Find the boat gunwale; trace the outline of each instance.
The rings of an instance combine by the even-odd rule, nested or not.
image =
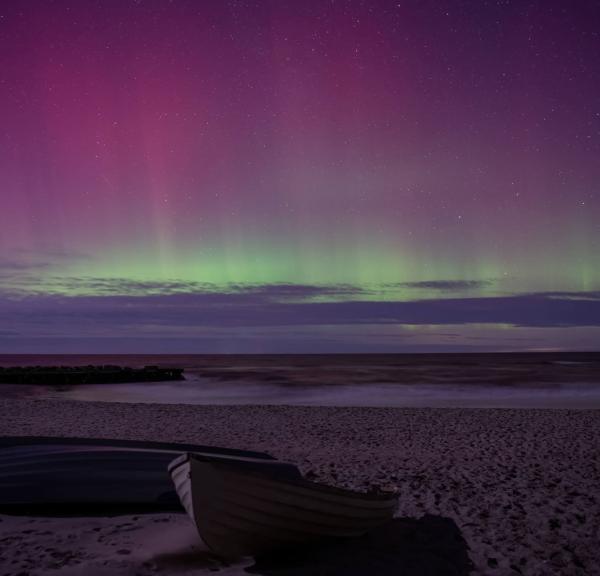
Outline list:
[[[234,472],[245,476],[252,476],[258,479],[267,479],[282,485],[288,484],[299,488],[303,488],[314,491],[334,494],[347,497],[351,500],[360,500],[372,502],[389,502],[390,506],[398,503],[398,495],[393,492],[362,492],[321,483],[308,480],[302,476],[298,478],[278,477],[271,476],[267,471],[262,472],[255,470],[235,470],[235,463],[224,460],[219,461],[197,457],[192,452],[187,455],[197,461],[210,464],[214,466],[233,469]]]
[[[48,465],[51,469],[55,469],[61,466],[73,466],[71,467],[83,466],[87,467],[92,464],[96,464],[106,462],[114,462],[125,463],[129,462],[133,465],[139,466],[144,463],[153,467],[158,463],[164,462],[171,454],[170,452],[159,453],[155,452],[151,453],[156,457],[140,457],[132,460],[132,454],[141,454],[136,451],[120,451],[116,452],[70,453],[64,453],[58,452],[48,456],[36,455],[29,458],[6,458],[6,460],[0,452],[0,478],[4,475],[2,471],[17,467],[25,469],[33,466]]]
[[[214,446],[199,445],[188,443],[121,439],[111,438],[63,437],[57,436],[18,436],[2,435],[0,439],[0,455],[2,449],[20,446],[55,446],[81,446],[138,449],[152,451],[171,451],[181,454],[198,452],[217,455],[252,458],[263,461],[277,461],[272,455],[262,452]]]

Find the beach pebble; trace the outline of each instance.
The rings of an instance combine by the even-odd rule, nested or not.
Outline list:
[[[17,400],[0,400],[0,434],[65,435],[193,442],[219,446],[263,451],[297,464],[307,478],[354,489],[393,485],[400,495],[397,518],[428,524],[426,518],[446,519],[465,543],[461,549],[474,562],[473,576],[521,574],[529,576],[592,576],[600,564],[600,484],[597,477],[600,466],[600,410],[570,410],[342,408],[266,406],[226,407]],[[192,569],[190,557],[170,547],[185,541],[188,547],[199,542],[192,523],[185,515],[150,514],[112,518],[33,518],[0,516],[0,575],[7,569],[12,576],[25,568],[25,558],[41,573],[62,562],[70,571],[81,561],[80,573],[119,576],[150,573],[155,562],[161,572],[189,575],[209,571],[209,561]],[[429,549],[444,556],[443,537],[432,538]],[[387,550],[377,558],[390,559],[394,551]],[[42,521],[44,530],[30,531]],[[219,566],[223,574],[231,569]]]

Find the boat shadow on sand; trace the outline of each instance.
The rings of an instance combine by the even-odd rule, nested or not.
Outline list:
[[[468,546],[459,528],[453,520],[441,516],[427,515],[419,519],[397,518],[359,538],[308,548],[298,551],[281,553],[258,558],[253,566],[246,568],[248,573],[266,576],[290,576],[316,574],[324,576],[377,574],[382,575],[425,576],[467,576],[473,568],[468,553]]]

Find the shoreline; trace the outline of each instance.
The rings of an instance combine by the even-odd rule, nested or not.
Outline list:
[[[242,406],[250,407],[263,406],[327,407],[417,409],[567,409],[571,410],[600,409],[600,384],[593,382],[572,382],[566,385],[518,387],[484,386],[458,383],[452,384],[418,385],[378,383],[364,384],[304,385],[258,384],[251,382],[220,383],[191,378],[185,381],[172,381],[147,383],[85,384],[58,387],[35,384],[0,384],[0,397],[10,400],[70,401],[104,403],[213,406],[229,407]]]
[[[600,464],[600,409],[424,408],[358,408],[279,406],[219,406],[30,400],[0,400],[0,435],[46,435],[186,442],[269,452],[272,456],[294,462],[308,478],[334,485],[361,490],[377,484],[395,488],[400,496],[399,518],[404,522],[425,522],[424,518],[446,519],[454,524],[466,544],[476,574],[600,574],[600,552],[596,543],[600,529],[600,486],[597,481]],[[151,515],[135,521],[112,519],[18,519],[0,516],[0,541],[6,538],[11,526],[20,533],[17,540],[3,542],[0,567],[18,573],[36,559],[36,546],[49,536],[23,533],[42,525],[53,534],[61,534],[63,549],[71,540],[77,563],[65,563],[56,574],[96,573],[107,562],[107,574],[146,573],[140,562],[153,562],[157,571],[173,569],[154,562],[147,535],[159,526]],[[69,538],[76,526],[90,526],[90,538],[100,533],[104,538],[129,539],[130,554],[107,555],[89,542]],[[174,515],[167,520],[174,534],[186,527],[187,518]],[[39,568],[29,568],[31,574],[45,574],[53,560],[50,556],[46,562],[39,558]],[[241,567],[218,565],[221,573],[245,573]],[[214,559],[201,569],[188,557],[195,572],[215,570]],[[299,569],[280,573],[309,574]]]

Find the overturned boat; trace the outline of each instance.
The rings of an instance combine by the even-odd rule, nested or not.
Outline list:
[[[261,453],[192,444],[100,439],[46,437],[0,437],[0,513],[21,514],[81,515],[150,512],[183,511],[167,470],[168,464],[177,456],[189,451],[232,457],[246,457],[273,460],[271,456]]]
[[[168,467],[182,505],[195,523],[202,540],[214,552],[225,557],[256,556],[269,551],[329,538],[357,537],[392,519],[397,505],[396,494],[386,492],[362,493],[332,487],[305,480],[294,465],[280,461],[248,457],[187,453],[173,460]]]

